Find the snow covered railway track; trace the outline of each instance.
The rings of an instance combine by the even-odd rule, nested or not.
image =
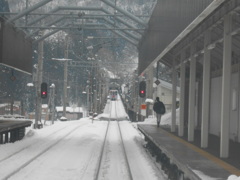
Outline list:
[[[1,163],[11,158],[16,155],[17,155],[23,151],[31,147],[32,146],[33,146],[40,143],[38,142],[40,141],[38,141],[34,142],[36,143],[30,144],[27,146],[25,146],[17,151],[13,152],[5,157],[1,159],[0,158],[0,163]],[[57,130],[47,136],[46,137],[46,138],[54,135],[55,134],[59,133],[60,131],[66,128],[67,127],[63,127],[63,128]],[[44,141],[43,139],[39,140],[42,142],[44,142]]]
[[[118,118],[117,114],[116,103],[114,106],[112,102],[112,105],[115,111],[111,111],[110,117],[108,122],[104,140],[100,155],[97,169],[95,177],[95,180],[108,179],[109,173],[114,174],[115,174],[117,180],[118,179],[127,179],[131,180],[133,179],[126,152],[119,122],[117,116]],[[110,121],[110,119],[114,119],[111,117],[115,117],[117,121]],[[117,154],[120,156],[115,156],[113,155]],[[114,112],[115,114],[111,113]]]
[[[33,152],[36,154],[29,156],[29,158],[27,159],[20,160],[19,164],[15,164],[14,168],[9,169],[5,169],[5,173],[4,173],[0,175],[1,179],[2,180],[6,180],[16,175],[23,169],[47,152],[59,143],[77,130],[78,130],[84,127],[84,125],[87,125],[87,123],[85,124],[83,124],[70,128],[62,128],[55,132],[49,135],[49,136],[54,134],[57,135],[57,133],[64,130],[65,129],[66,131],[64,134],[64,135],[56,137],[56,138],[53,142],[41,144],[40,146],[41,146],[38,152]],[[12,156],[7,159],[6,157],[5,160],[1,162],[0,163],[0,168],[3,169],[5,168],[3,168],[6,164],[10,164],[12,160],[13,162],[14,156],[13,154]],[[30,145],[28,148],[24,148],[29,150]],[[14,153],[17,154],[21,153],[20,152],[20,150],[18,153]],[[30,153],[28,152],[30,151],[26,152],[24,153]],[[23,148],[21,152],[24,150]],[[19,158],[19,156],[15,158]],[[39,143],[34,143],[37,144]],[[6,162],[7,161],[9,162]]]

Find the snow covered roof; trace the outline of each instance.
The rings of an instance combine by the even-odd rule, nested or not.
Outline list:
[[[66,107],[66,111],[71,113],[76,112],[80,113],[83,112],[83,108],[81,107]],[[56,106],[56,111],[59,112],[63,111],[63,107],[62,106],[58,106],[57,108]]]
[[[48,108],[48,104],[42,104],[42,108]]]
[[[9,105],[8,103],[2,103],[4,104],[0,104],[0,107],[5,107]]]
[[[152,99],[147,98],[145,101],[147,103],[154,103],[154,100]]]

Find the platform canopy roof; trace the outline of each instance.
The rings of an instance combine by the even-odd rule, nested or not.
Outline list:
[[[8,17],[8,23],[16,23],[18,28],[25,30],[27,29],[28,34],[26,37],[30,37],[35,39],[35,42],[38,42],[52,35],[61,30],[67,31],[70,30],[97,30],[110,31],[114,33],[117,38],[121,38],[125,40],[135,46],[137,46],[144,32],[147,27],[148,20],[150,15],[135,15],[124,9],[120,7],[115,3],[109,0],[103,0],[94,3],[95,5],[68,6],[64,6],[58,5],[51,9],[47,12],[40,12],[39,10],[55,0],[41,0],[40,2],[28,7],[20,12],[13,12],[9,13],[5,12],[0,13]],[[41,31],[46,29],[51,31],[45,35],[40,38],[38,36]],[[153,7],[156,2],[152,0]],[[25,22],[20,24],[17,22]],[[98,38],[93,36],[92,38]]]
[[[226,14],[232,14],[232,29],[231,33],[233,42],[232,51],[232,64],[238,63],[240,55],[240,35],[239,37],[240,29],[240,22],[239,18],[240,12],[240,2],[235,0],[216,0],[211,3],[203,12],[172,41],[155,59],[144,71],[143,73],[147,71],[158,62],[160,62],[172,68],[174,60],[178,68],[180,67],[181,59],[184,59],[185,63],[189,61],[191,56],[197,57],[198,62],[198,66],[197,64],[198,71],[202,71],[202,65],[204,50],[204,39],[206,32],[210,32],[210,43],[206,45],[208,49],[212,49],[211,54],[211,69],[216,75],[221,73],[222,66],[223,48],[223,44],[224,18]],[[195,46],[194,50],[190,49]]]

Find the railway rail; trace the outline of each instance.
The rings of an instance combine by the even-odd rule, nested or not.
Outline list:
[[[74,127],[66,128],[62,128],[48,135],[48,137],[52,137],[55,136],[55,140],[53,142],[51,141],[39,142],[21,149],[21,150],[15,152],[11,154],[5,158],[1,159],[0,163],[0,168],[3,169],[5,168],[3,167],[1,167],[1,164],[9,163],[13,162],[12,161],[15,157],[18,158],[20,153],[26,153],[24,150],[28,149],[28,154],[30,148],[35,146],[36,144],[39,148],[38,152],[31,152],[35,154],[31,154],[28,159],[22,160],[18,163],[20,164],[15,164],[15,167],[12,169],[4,169],[7,171],[1,178],[1,180],[6,180],[18,174],[18,172],[19,172],[30,164],[34,162],[36,159],[40,157],[55,146],[70,135],[76,131],[84,127],[85,124],[81,124],[79,125]],[[62,136],[58,137],[58,132],[65,130],[66,132],[64,136]]]
[[[107,158],[112,155],[108,154],[113,150],[117,151],[120,153],[116,161],[116,163],[120,162],[119,167],[121,170],[123,178],[126,179],[133,180],[133,178],[126,151],[122,135],[122,133],[120,125],[118,118],[116,102],[115,101],[111,101],[111,112],[109,117],[105,134],[98,163],[97,166],[96,174],[94,179],[96,180],[100,180],[105,176],[103,171],[107,171],[112,168],[110,167],[105,163],[110,160]],[[118,142],[119,146],[118,145],[119,150],[113,147],[109,147],[108,140],[110,138],[112,138],[112,131],[113,133],[118,134],[116,138]],[[124,160],[124,162],[122,162],[122,161],[122,156]],[[115,132],[118,131],[118,133]]]
[[[0,163],[4,162],[5,161],[6,161],[14,156],[18,155],[18,154],[27,149],[34,146],[39,143],[44,142],[43,138],[42,140],[39,140],[42,142],[36,141],[35,143],[31,144],[30,144],[27,146],[25,146],[19,150],[11,153],[7,156],[1,159],[0,157]],[[53,132],[46,137],[50,137],[56,134],[60,131],[64,129],[66,129],[66,127],[64,127],[60,129]]]

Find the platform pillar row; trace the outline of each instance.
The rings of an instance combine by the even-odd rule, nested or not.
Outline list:
[[[220,155],[221,158],[227,158],[229,155],[229,131],[230,111],[230,104],[231,76],[231,72],[232,52],[232,38],[231,34],[232,28],[232,16],[231,14],[227,14],[224,18],[224,27],[223,56],[223,74],[222,85],[222,89],[221,118],[221,126]]]
[[[3,133],[0,133],[0,144],[3,144]]]
[[[171,132],[175,132],[176,130],[176,104],[177,88],[177,77],[176,66],[176,62],[177,61],[173,60],[173,65],[172,69],[173,67],[172,78],[172,117],[171,128]]]
[[[186,76],[185,78],[186,70],[186,65],[184,61],[185,59],[185,51],[183,51],[181,55],[181,59],[180,76],[180,116],[179,125],[178,134],[179,136],[183,136],[184,134],[184,120],[185,98],[185,86]]]
[[[210,30],[209,30],[205,32],[204,37],[204,50],[203,69],[203,80],[202,105],[202,117],[201,132],[202,130],[201,137],[201,147],[203,148],[207,148],[208,146],[208,138],[209,130],[208,132],[209,124],[209,108],[210,90],[210,78],[211,60],[211,50],[209,50],[207,46],[209,45],[211,39],[210,34]]]
[[[189,93],[189,98],[188,121],[188,141],[192,142],[193,140],[194,142],[194,137],[195,119],[195,106],[196,84],[196,57],[194,56],[195,50],[195,44],[193,44],[191,50],[191,55],[192,53],[190,60],[190,76]]]

